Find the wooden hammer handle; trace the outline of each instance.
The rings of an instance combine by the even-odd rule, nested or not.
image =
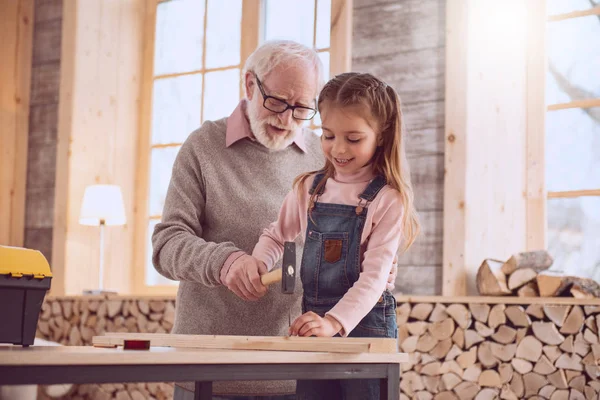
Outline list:
[[[282,271],[281,267],[276,269],[271,271],[261,276],[261,283],[265,286],[267,286],[271,284],[282,280]]]

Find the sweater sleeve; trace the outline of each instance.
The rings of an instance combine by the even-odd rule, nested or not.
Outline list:
[[[152,244],[153,248],[152,261],[155,268],[160,274],[171,280],[196,282],[208,286],[213,287],[221,284],[220,277],[220,272],[225,262],[232,253],[240,250],[231,242],[216,243],[207,241],[202,238],[205,201],[205,189],[200,160],[200,156],[195,152],[197,135],[206,134],[203,130],[208,128],[201,127],[199,131],[192,133],[182,146],[175,160],[167,193],[161,221],[155,228],[152,237]]]
[[[346,337],[375,305],[380,297],[386,289],[386,284],[389,273],[402,236],[402,228],[401,223],[403,208],[399,194],[396,190],[390,189],[382,193],[380,201],[371,206],[376,206],[373,217],[373,228],[367,242],[359,278],[337,304],[327,313],[339,321],[343,328],[341,334]]]
[[[285,198],[279,213],[277,220],[270,224],[263,232],[253,250],[252,255],[265,263],[266,267],[270,271],[278,260],[282,257],[283,251],[283,246],[285,241],[292,241],[297,237],[301,230],[301,216],[302,212],[306,212],[306,207],[300,206],[305,202],[298,199],[298,190],[291,190]],[[303,200],[305,196],[303,189],[301,195]]]

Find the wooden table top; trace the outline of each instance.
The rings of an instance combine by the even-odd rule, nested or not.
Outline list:
[[[0,366],[79,365],[139,365],[170,364],[281,364],[362,363],[402,363],[410,361],[407,353],[337,353],[251,350],[228,350],[152,347],[148,350],[124,350],[120,348],[100,348],[89,346],[33,346],[29,347],[13,346],[0,346]]]

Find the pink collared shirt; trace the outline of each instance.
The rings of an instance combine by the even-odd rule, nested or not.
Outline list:
[[[227,120],[226,141],[226,147],[229,147],[236,142],[245,138],[252,140],[256,140],[251,130],[249,122],[246,113],[247,99],[242,99],[236,108]],[[304,152],[306,152],[306,150],[302,128],[298,128],[293,142]]]
[[[246,113],[247,99],[242,99],[227,120],[226,137],[226,147],[229,147],[235,143],[243,139],[256,140],[251,130],[249,122]],[[238,251],[231,254],[226,260],[221,270],[220,278],[222,283],[223,283],[229,269],[235,260],[247,253],[242,251]],[[304,138],[304,133],[302,128],[298,128],[293,143],[304,152],[306,152],[306,148]]]

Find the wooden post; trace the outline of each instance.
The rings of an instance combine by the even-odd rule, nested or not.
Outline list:
[[[444,208],[443,294],[447,296],[476,294],[475,277],[477,269],[486,258],[506,260],[511,254],[538,248],[544,241],[543,236],[545,213],[541,203],[545,201],[543,185],[543,144],[539,144],[539,135],[543,135],[543,83],[538,76],[544,74],[542,52],[532,50],[540,46],[543,24],[537,21],[544,16],[544,9],[523,2],[511,1],[500,4],[491,0],[452,0],[447,3],[446,78],[446,130]],[[534,18],[537,22],[534,27],[527,27]],[[538,136],[529,137],[530,130]]]
[[[63,3],[63,38],[61,54],[61,78],[59,112],[55,214],[53,245],[53,266],[59,270],[53,283],[53,293],[77,294],[90,287],[95,287],[99,257],[97,230],[79,225],[79,214],[83,193],[87,185],[98,183],[117,184],[122,188],[128,225],[108,229],[106,237],[107,258],[106,263],[107,289],[129,292],[131,279],[129,267],[132,263],[133,235],[133,218],[139,110],[140,78],[142,71],[142,50],[144,41],[142,25],[146,0],[115,2],[103,0],[90,3],[76,0]]]
[[[28,143],[30,94],[34,13],[34,0],[0,0],[0,53],[2,57],[0,64],[0,244],[16,246],[23,246],[24,240],[25,212],[25,199]]]
[[[331,6],[330,57],[330,76],[332,77],[337,74],[350,71],[352,62],[352,56],[351,52],[352,46],[352,24],[353,0],[331,0]]]

